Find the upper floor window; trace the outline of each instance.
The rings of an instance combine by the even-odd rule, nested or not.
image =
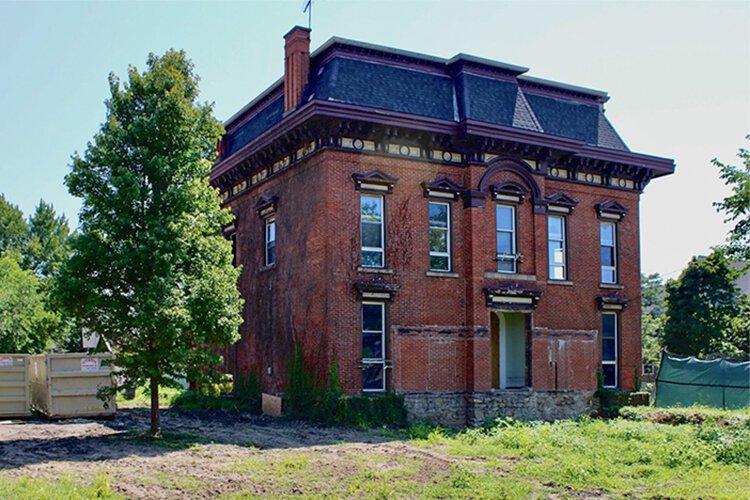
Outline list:
[[[236,232],[235,232],[230,235],[231,246],[232,250],[232,264],[235,268],[238,264],[237,247],[237,237]]]
[[[513,273],[517,273],[516,236],[516,207],[509,205],[496,205],[496,248],[497,268],[498,272]]]
[[[615,313],[602,313],[602,384],[604,387],[611,388],[617,387],[618,372],[618,315]]]
[[[265,265],[270,266],[276,264],[276,225],[275,218],[269,218],[265,220]]]
[[[617,227],[615,222],[600,222],[600,243],[601,265],[601,283],[609,284],[613,284],[617,283]]]
[[[362,267],[372,267],[381,268],[385,266],[384,251],[383,196],[362,194],[360,201],[361,263]]]
[[[550,215],[548,218],[548,248],[549,270],[549,280],[565,280],[567,276],[566,236],[565,217],[561,216],[554,216]]]
[[[436,202],[429,202],[429,248],[430,270],[437,271],[451,271],[450,241],[450,206],[448,203]]]

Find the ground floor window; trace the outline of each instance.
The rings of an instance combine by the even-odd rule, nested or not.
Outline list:
[[[385,304],[381,302],[362,302],[362,339],[363,391],[371,392],[384,391],[386,387],[385,382]]]
[[[618,372],[618,317],[616,313],[603,313],[602,318],[602,385],[608,388],[617,388]]]

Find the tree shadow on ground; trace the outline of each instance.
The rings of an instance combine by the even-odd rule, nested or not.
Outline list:
[[[260,449],[298,449],[347,443],[375,444],[402,439],[398,433],[388,433],[378,430],[361,430],[349,427],[320,425],[307,422],[283,420],[241,412],[198,410],[185,411],[165,410],[161,412],[163,437],[157,441],[148,437],[149,411],[142,409],[119,410],[113,420],[94,420],[78,419],[54,421],[36,420],[0,424],[0,470],[53,461],[84,462],[115,460],[129,456],[154,457],[202,445],[219,444]]]

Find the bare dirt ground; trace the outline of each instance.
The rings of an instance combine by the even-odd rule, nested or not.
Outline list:
[[[166,439],[156,443],[144,437],[148,424],[148,411],[140,409],[120,410],[115,420],[17,421],[0,423],[0,475],[7,477],[25,477],[50,479],[69,478],[87,485],[99,475],[106,474],[115,492],[127,497],[146,498],[207,498],[245,494],[253,496],[324,495],[346,496],[352,492],[362,492],[358,480],[372,482],[372,478],[407,475],[415,481],[428,481],[449,471],[453,461],[437,451],[418,447],[379,432],[367,432],[346,428],[321,426],[298,422],[281,422],[265,417],[229,412],[163,412],[162,421]]]

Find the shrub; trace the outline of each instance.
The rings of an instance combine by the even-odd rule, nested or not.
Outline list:
[[[341,385],[338,364],[334,357],[324,378],[311,371],[306,365],[301,349],[297,345],[289,364],[289,378],[284,400],[285,413],[291,417],[327,423],[342,423],[360,426],[381,426],[386,425],[402,427],[406,421],[406,413],[403,397],[392,393],[346,397]]]
[[[260,380],[255,370],[251,369],[247,376],[239,375],[234,386],[234,397],[239,407],[254,412],[260,412],[261,408],[261,393]]]

